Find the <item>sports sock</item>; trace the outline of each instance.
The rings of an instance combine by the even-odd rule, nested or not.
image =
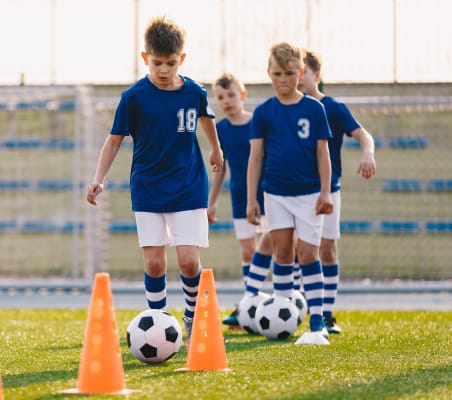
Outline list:
[[[154,278],[150,276],[146,273],[144,273],[144,283],[148,307],[151,309],[166,309],[166,274],[164,274],[160,277]]]
[[[324,278],[324,297],[323,312],[323,316],[328,317],[332,317],[333,312],[333,308],[337,294],[338,283],[339,279],[339,265],[337,264],[327,266],[325,265],[322,266]]]
[[[248,263],[242,263],[242,275],[243,281],[246,287],[247,278],[249,274],[250,266],[250,264]]]
[[[246,283],[246,293],[251,294],[257,294],[262,287],[265,280],[268,274],[270,268],[272,257],[271,255],[266,255],[256,252],[253,255]]]
[[[310,325],[311,331],[317,331],[321,329],[323,325],[323,308],[324,286],[324,279],[320,262],[320,260],[317,260],[312,263],[304,265],[300,264],[303,277],[303,287],[306,297],[310,314]]]
[[[293,264],[279,264],[274,261],[273,270],[273,287],[274,295],[288,298],[292,295],[293,289]]]
[[[300,290],[301,288],[301,271],[299,262],[297,257],[295,257],[294,270],[294,282],[293,286],[294,290]]]
[[[186,277],[180,274],[180,278],[184,295],[186,307],[184,312],[184,316],[189,318],[193,318],[195,310],[197,296],[201,273],[201,266],[199,273],[195,276],[191,278]]]

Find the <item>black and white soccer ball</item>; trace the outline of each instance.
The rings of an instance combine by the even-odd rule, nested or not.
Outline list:
[[[265,336],[269,339],[276,340],[284,340],[290,338],[295,332],[297,330],[299,318],[299,311],[295,304],[287,298],[280,296],[274,296],[261,302],[257,307],[255,316],[256,324],[259,333]]]
[[[166,311],[162,310],[153,310],[149,309],[142,312],[132,319],[127,328],[127,343],[130,351],[135,358],[145,363],[152,364],[156,364],[164,362],[176,354],[181,346],[182,342],[182,330],[180,325],[176,318]]]
[[[291,300],[296,306],[299,311],[299,324],[305,320],[308,312],[308,306],[306,298],[304,294],[297,290],[294,290],[291,297]]]
[[[254,334],[258,332],[255,320],[255,314],[257,306],[264,300],[270,298],[270,295],[263,292],[259,292],[255,295],[246,294],[240,301],[238,305],[237,318],[239,325],[249,333]]]

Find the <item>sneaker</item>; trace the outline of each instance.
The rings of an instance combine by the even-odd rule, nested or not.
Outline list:
[[[331,343],[323,336],[322,331],[317,331],[315,332],[305,332],[301,337],[296,340],[295,345],[328,345]]]
[[[336,319],[333,317],[324,317],[324,321],[326,329],[330,334],[340,334],[342,331],[340,327],[336,324]]]
[[[189,347],[192,329],[193,322],[193,318],[190,318],[185,316],[184,315],[183,320],[185,326],[186,334],[186,344],[187,352]]]
[[[238,306],[235,306],[235,307],[231,314],[227,317],[222,320],[222,323],[231,327],[239,327],[239,323],[237,318],[238,312]]]

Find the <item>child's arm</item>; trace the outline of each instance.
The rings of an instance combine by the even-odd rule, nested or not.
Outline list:
[[[248,163],[247,178],[247,218],[249,222],[257,226],[260,222],[261,213],[259,204],[257,200],[257,194],[258,186],[262,170],[264,151],[264,144],[263,139],[252,139],[250,142],[251,149]]]
[[[224,167],[218,172],[213,173],[212,178],[212,182],[210,191],[209,196],[207,214],[209,223],[216,222],[217,201],[226,173],[227,168],[225,163]]]
[[[361,156],[360,163],[357,170],[357,173],[362,175],[362,178],[369,179],[375,175],[376,171],[376,164],[374,156],[374,150],[375,146],[373,137],[368,131],[361,127],[356,129],[351,133],[354,138],[360,143],[361,151]]]
[[[105,178],[118,152],[122,142],[124,136],[120,135],[110,135],[106,139],[102,148],[100,154],[96,170],[95,177],[92,183],[88,186],[87,201],[93,205],[97,205],[96,197],[102,192]]]
[[[213,172],[219,172],[223,167],[224,160],[223,155],[218,138],[214,119],[206,117],[200,117],[199,122],[209,142],[211,149],[209,159],[210,163],[213,167]]]
[[[331,214],[333,210],[333,205],[330,194],[331,188],[331,164],[329,152],[328,144],[327,140],[317,140],[317,163],[320,177],[321,185],[321,190],[318,199],[317,198],[316,211],[317,215],[320,214]]]

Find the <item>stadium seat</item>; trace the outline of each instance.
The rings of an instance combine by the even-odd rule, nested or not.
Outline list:
[[[423,190],[423,184],[421,180],[417,179],[391,179],[387,180],[383,180],[382,189],[384,192],[419,192]]]
[[[420,232],[420,227],[418,221],[381,221],[379,228],[380,233],[385,234],[412,234]]]
[[[212,232],[231,232],[234,230],[234,226],[232,221],[218,221],[210,225],[209,226],[209,230]]]
[[[428,182],[426,187],[427,191],[434,192],[447,192],[452,191],[452,179],[438,179],[436,180],[431,180]]]
[[[428,143],[427,138],[423,136],[396,136],[389,138],[388,144],[390,148],[397,148],[401,149],[410,148],[423,148],[427,147]]]
[[[425,232],[428,233],[452,233],[452,221],[427,221],[425,224]]]
[[[39,180],[36,184],[36,189],[40,191],[68,191],[72,190],[73,186],[72,181],[68,180]]]
[[[353,233],[355,234],[372,233],[374,230],[372,221],[341,221],[340,224],[340,229],[341,233]]]
[[[25,180],[0,180],[0,191],[8,191],[25,190],[30,189],[32,185],[29,181]]]
[[[360,147],[360,143],[356,140],[354,138],[346,137],[345,136],[343,146],[346,148],[355,149],[359,149]],[[375,147],[376,149],[381,148],[384,146],[384,142],[383,138],[379,137],[374,137]]]
[[[29,220],[31,221],[26,221],[22,223],[21,230],[22,232],[33,233],[54,233],[58,231],[57,224],[51,221],[41,220]]]
[[[136,224],[134,220],[114,220],[110,222],[110,224],[109,229],[110,233],[129,233],[136,232],[137,228],[136,229]]]
[[[12,220],[0,220],[0,232],[13,232],[17,230],[17,225],[16,221]]]

